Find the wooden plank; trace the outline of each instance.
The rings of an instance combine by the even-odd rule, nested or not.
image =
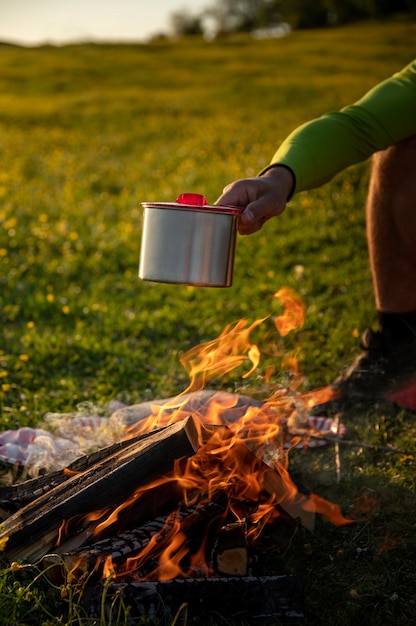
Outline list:
[[[268,468],[263,477],[263,485],[265,490],[270,494],[275,496],[277,504],[288,514],[294,519],[299,519],[302,525],[308,530],[313,531],[315,524],[315,508],[312,502],[304,495],[300,493],[293,484],[293,488],[288,487],[277,472]]]
[[[193,418],[188,418],[156,432],[145,438],[141,438],[120,451],[106,456],[102,461],[75,475],[12,515],[2,523],[0,538],[7,539],[5,554],[9,561],[15,560],[36,561],[52,550],[57,543],[59,529],[63,521],[77,516],[82,518],[89,513],[110,508],[124,502],[138,488],[170,471],[176,460],[191,456],[198,450],[198,434]]]
[[[87,455],[84,455],[75,460],[65,468],[47,473],[14,485],[0,487],[0,508],[10,515],[50,491],[57,486],[65,482],[75,474],[86,470],[96,464],[102,461],[107,457],[119,452],[153,433],[148,433],[113,444]]]

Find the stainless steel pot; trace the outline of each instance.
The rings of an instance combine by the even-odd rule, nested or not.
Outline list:
[[[197,194],[183,194],[173,203],[143,202],[144,211],[139,273],[140,278],[147,281],[216,287],[230,287],[232,282],[238,216],[243,209],[239,207],[209,206],[204,196]]]

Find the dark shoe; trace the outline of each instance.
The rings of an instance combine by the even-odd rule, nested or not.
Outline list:
[[[416,410],[416,340],[391,344],[388,337],[380,331],[376,332],[368,329],[364,333],[362,339],[363,352],[355,358],[353,362],[329,387],[334,393],[338,393],[338,398],[325,404],[314,406],[312,413],[317,414],[326,414],[349,409],[355,406],[368,406],[387,401],[394,402]]]

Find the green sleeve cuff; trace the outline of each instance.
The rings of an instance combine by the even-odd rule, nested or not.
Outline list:
[[[262,175],[271,169],[276,167],[280,167],[285,169],[289,171],[291,174],[293,178],[293,182],[292,187],[286,201],[289,202],[292,198],[296,190],[296,176],[292,168],[285,164],[279,163],[273,163],[262,169],[258,176]]]

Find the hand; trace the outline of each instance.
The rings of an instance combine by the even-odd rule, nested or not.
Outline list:
[[[290,171],[284,167],[274,166],[258,177],[249,178],[235,181],[224,188],[223,194],[217,200],[215,204],[233,206],[241,206],[245,207],[239,219],[238,230],[240,234],[250,234],[260,230],[265,222],[271,218],[280,214],[284,211],[286,204],[294,183],[294,178]]]

